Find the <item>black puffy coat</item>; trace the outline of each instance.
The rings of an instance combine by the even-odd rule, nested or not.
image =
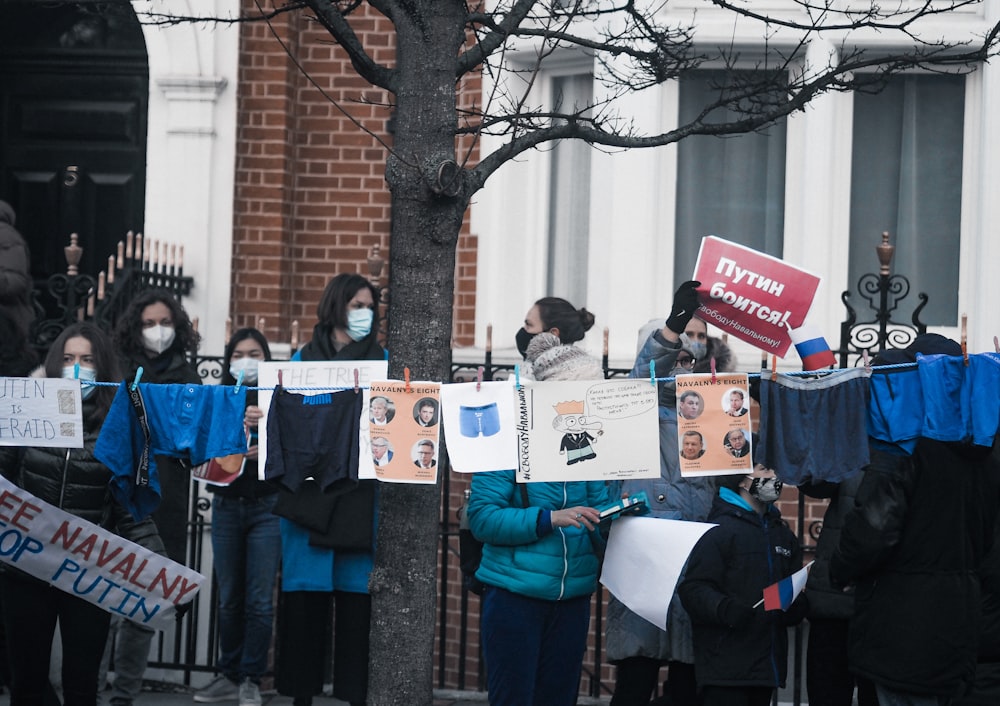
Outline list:
[[[873,446],[870,461],[856,498],[856,506],[846,517],[839,544],[831,560],[831,577],[836,585],[856,581],[856,606],[849,633],[849,658],[852,671],[877,683],[903,692],[950,695],[974,675],[982,606],[979,568],[994,539],[1000,481],[1000,462],[989,448],[919,439],[913,455],[897,455]]]
[[[808,599],[803,593],[794,601],[787,612],[775,611],[765,612],[762,606],[752,607],[763,598],[763,589],[801,569],[801,551],[796,537],[772,506],[763,516],[716,496],[707,522],[718,523],[699,540],[688,561],[685,578],[678,589],[683,605],[692,619],[696,677],[699,685],[779,687],[784,685],[787,669],[787,627],[801,621],[808,609]]]

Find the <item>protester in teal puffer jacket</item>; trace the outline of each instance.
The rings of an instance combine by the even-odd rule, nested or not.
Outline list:
[[[467,513],[472,533],[484,543],[482,562],[476,576],[486,587],[483,597],[482,616],[483,647],[488,670],[488,685],[490,706],[572,706],[576,701],[590,615],[590,598],[597,585],[599,563],[594,546],[602,541],[595,528],[599,520],[598,508],[613,502],[611,492],[604,482],[587,481],[527,483],[527,508],[517,487],[514,470],[475,474]],[[604,376],[598,362],[576,347],[561,345],[556,336],[548,332],[536,335],[527,350],[537,380],[600,379]]]

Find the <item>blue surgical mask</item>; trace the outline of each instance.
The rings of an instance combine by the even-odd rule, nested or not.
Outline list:
[[[258,379],[259,364],[260,360],[253,358],[246,357],[231,361],[229,371],[235,380],[239,380],[239,373],[242,371],[244,375],[243,380],[245,384],[252,385],[256,383]]]
[[[96,382],[96,370],[80,366],[79,369],[79,379],[81,383],[88,382]],[[85,400],[89,398],[98,388],[94,385],[81,384],[81,398]],[[77,366],[64,366],[62,373],[64,379],[77,379]]]
[[[346,332],[353,341],[359,341],[368,336],[371,331],[374,315],[373,310],[366,308],[361,309],[353,309],[348,312]]]
[[[703,360],[707,354],[707,344],[699,341],[690,340],[686,347],[690,350],[696,361]]]

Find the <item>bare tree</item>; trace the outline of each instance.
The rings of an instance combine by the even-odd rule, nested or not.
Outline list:
[[[735,47],[698,42],[698,13],[681,23],[664,0],[478,0],[298,0],[232,21],[264,20],[279,13],[305,11],[321,24],[348,56],[357,74],[389,94],[394,125],[392,146],[387,145],[385,177],[392,195],[391,270],[392,309],[388,335],[394,361],[407,361],[416,379],[449,380],[456,242],[470,199],[502,165],[533,149],[559,140],[576,139],[611,150],[669,145],[692,135],[730,135],[760,130],[805,107],[818,96],[834,91],[877,90],[891,75],[914,69],[942,72],[970,71],[996,53],[998,26],[958,41],[940,38],[937,19],[982,4],[982,0],[896,0],[888,3],[833,0],[789,0],[785,13],[762,15],[750,0],[704,0],[702,12],[728,11],[735,19],[758,26],[766,51],[763,58],[748,67]],[[439,488],[388,484],[382,487],[376,561],[370,584],[373,606],[369,703],[374,706],[431,704]],[[729,68],[727,80],[693,120],[661,134],[639,134],[627,117],[616,112],[616,100],[627,93],[672,80],[699,66]],[[530,89],[539,71],[552,56],[572,51],[591,57],[600,91],[591,104],[555,110],[534,98]],[[365,46],[353,22],[372,9],[385,16],[395,28],[395,53],[392,65],[375,62],[374,48]],[[483,73],[489,90],[469,108],[460,108],[462,80]],[[485,134],[501,137],[501,147],[471,163],[463,146]],[[146,22],[214,20],[151,15]],[[401,363],[394,362],[389,373],[401,378]]]

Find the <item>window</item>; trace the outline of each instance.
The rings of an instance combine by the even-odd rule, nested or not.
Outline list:
[[[781,121],[763,131],[730,137],[698,136],[685,138],[678,143],[678,159],[674,281],[678,283],[690,279],[703,236],[715,235],[778,257],[782,257],[785,171],[785,122]],[[679,124],[683,125],[694,119],[704,107],[718,98],[720,89],[733,74],[726,71],[696,70],[682,77],[679,86]],[[713,121],[722,122],[734,119],[739,115],[731,110],[720,110]]]
[[[586,301],[588,257],[591,147],[581,140],[560,140],[553,146],[550,165],[550,200],[548,232],[547,294],[565,298],[573,303]],[[552,109],[566,113],[588,106],[591,102],[593,79],[591,73],[555,77],[552,81]]]
[[[907,277],[911,285],[910,296],[901,302],[893,320],[906,323],[918,302],[917,292],[927,292],[929,300],[920,318],[926,324],[957,326],[960,229],[961,221],[963,129],[965,93],[965,76],[900,75],[890,79],[884,90],[876,94],[856,93],[854,100],[849,285],[853,301],[857,301],[856,283],[863,274],[879,271],[874,252],[884,230],[890,232],[890,242],[896,246],[891,272]]]

